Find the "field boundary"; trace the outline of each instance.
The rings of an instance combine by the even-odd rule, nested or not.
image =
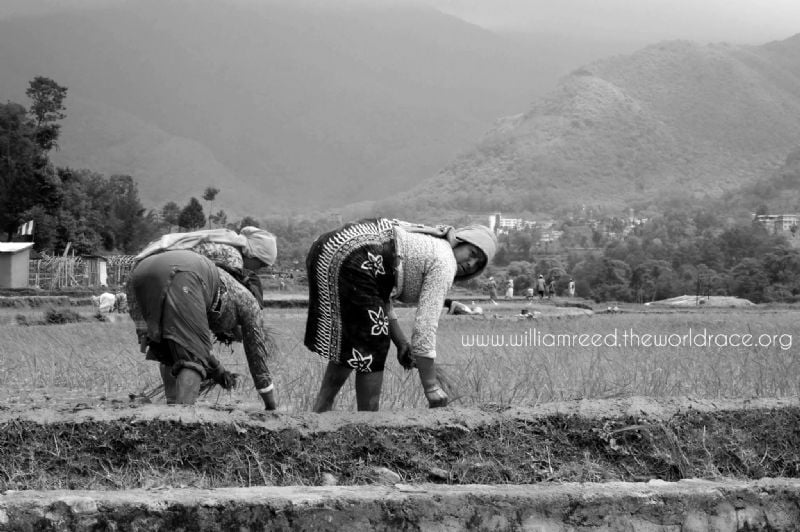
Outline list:
[[[113,491],[19,491],[0,494],[0,530],[82,530],[86,529],[137,530],[190,530],[269,529],[292,530],[394,530],[398,529],[445,530],[563,530],[587,531],[616,529],[737,530],[792,530],[800,520],[800,479],[764,479],[751,482],[690,480],[675,482],[652,481],[645,484],[618,482],[598,484],[577,483],[520,485],[479,485],[445,486],[433,484],[333,487],[279,487],[196,489],[144,489]]]

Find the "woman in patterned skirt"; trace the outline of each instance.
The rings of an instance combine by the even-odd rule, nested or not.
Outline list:
[[[384,219],[373,219],[350,223],[321,236],[313,243],[306,260],[309,284],[309,306],[304,345],[329,361],[313,410],[318,413],[330,410],[339,391],[352,371],[356,371],[356,397],[358,410],[378,411],[384,367],[391,340],[395,345],[400,363],[406,368],[417,367],[425,395],[431,407],[446,406],[448,399],[435,376],[435,336],[445,297],[454,280],[467,280],[479,275],[494,256],[497,244],[496,236],[487,226],[475,225],[459,229],[445,226],[429,227]],[[392,304],[393,299],[417,306],[411,340],[407,340],[397,321]]]

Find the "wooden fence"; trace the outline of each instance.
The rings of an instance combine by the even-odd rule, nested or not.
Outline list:
[[[29,261],[29,286],[45,289],[71,288],[78,287],[95,287],[103,285],[101,281],[101,267],[99,267],[99,259],[95,257],[86,258],[78,256],[49,256],[43,252],[42,258]],[[123,286],[127,280],[134,263],[134,256],[128,255],[115,255],[105,257],[106,277],[105,287]]]

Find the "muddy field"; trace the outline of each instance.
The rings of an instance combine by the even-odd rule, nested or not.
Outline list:
[[[800,477],[800,404],[797,400],[714,401],[674,400],[657,402],[643,397],[613,400],[552,403],[535,408],[487,407],[480,409],[451,408],[370,414],[351,412],[291,415],[208,406],[180,407],[113,402],[91,407],[85,402],[38,408],[0,406],[0,490],[53,489],[108,489],[167,487],[203,488],[305,485],[358,485],[378,483],[519,484],[550,482],[590,482],[701,479],[758,479],[764,477]]]
[[[517,305],[506,302],[480,318],[442,320],[443,346],[466,357],[457,380],[462,398],[446,409],[421,409],[411,375],[388,373],[387,404],[381,413],[349,412],[352,395],[343,396],[339,410],[321,415],[307,413],[307,400],[317,383],[316,358],[304,358],[293,339],[303,322],[301,310],[266,311],[282,329],[285,357],[276,364],[283,404],[280,411],[267,414],[250,392],[206,397],[193,407],[163,405],[160,397],[151,402],[140,393],[153,385],[151,369],[123,339],[130,331],[126,316],[98,321],[82,306],[87,321],[76,325],[22,325],[16,309],[6,312],[9,344],[0,376],[0,526],[0,530],[207,529],[209,507],[233,528],[274,526],[287,529],[396,529],[597,530],[638,529],[636,518],[654,526],[676,526],[675,530],[793,530],[800,516],[800,468],[800,409],[793,352],[775,345],[760,352],[729,349],[580,352],[536,349],[529,354],[510,350],[458,351],[456,340],[468,330],[514,333],[521,325]],[[790,331],[798,310],[776,310],[657,313],[637,309],[607,314],[601,309],[550,306],[531,307],[537,314],[534,326],[556,332],[663,326],[669,331],[700,325],[735,333],[739,328],[773,334]],[[549,389],[569,397],[596,394],[607,396],[565,401],[540,400]],[[525,394],[505,394],[503,383],[512,382]],[[697,395],[674,397],[664,392],[696,389]],[[299,372],[291,362],[308,365]],[[492,360],[514,361],[501,367]]]

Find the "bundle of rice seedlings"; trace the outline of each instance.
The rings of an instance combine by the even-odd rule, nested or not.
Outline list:
[[[165,387],[163,383],[143,392],[139,396],[150,401],[163,399],[165,396]],[[206,379],[201,383],[199,397],[204,398],[213,390],[218,386],[218,383],[212,379]],[[234,384],[228,391],[237,389],[242,381],[242,376],[233,372]],[[220,385],[220,392],[224,390]]]
[[[458,392],[456,379],[453,378],[449,371],[445,369],[442,365],[437,364],[435,367],[436,375],[442,389],[447,395],[451,403],[461,398],[462,395]]]

